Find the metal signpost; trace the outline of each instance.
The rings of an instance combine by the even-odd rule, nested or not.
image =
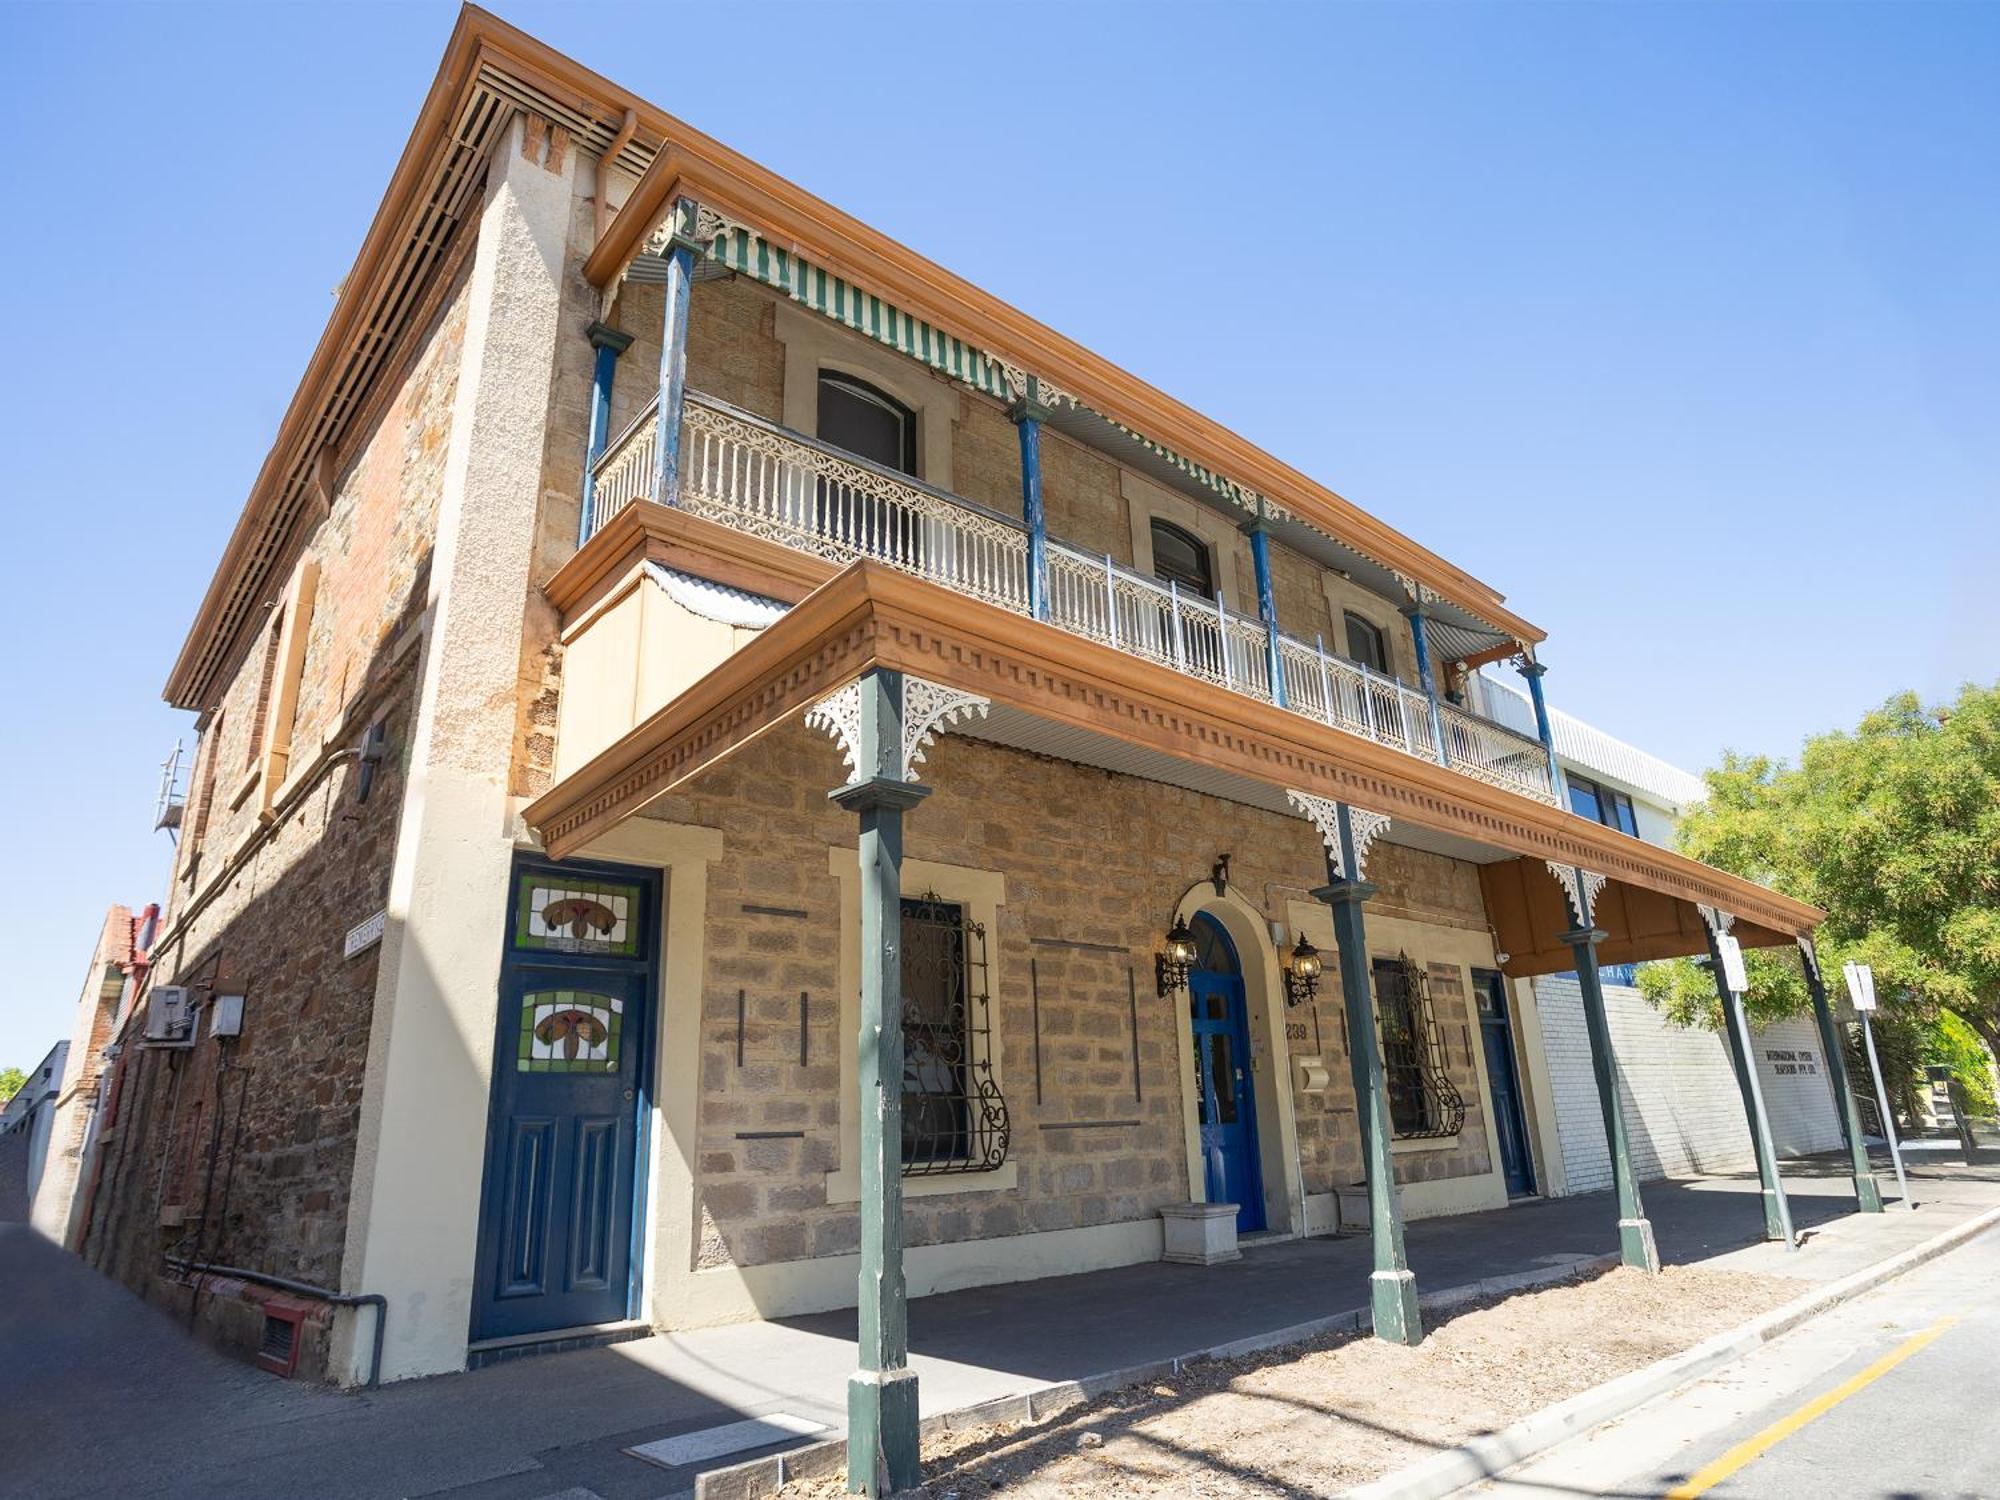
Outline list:
[[[1850,998],[1860,1018],[1880,1115],[1905,1207],[1915,1209],[1908,1188],[1890,1102],[1885,1089],[1874,1042],[1869,1018],[1877,1003],[1870,966],[1850,961],[1842,966]]]
[[[1777,1174],[1775,1148],[1759,1081],[1752,1039],[1741,999],[1747,988],[1747,974],[1740,945],[1730,933],[1722,932],[1713,937],[1722,961],[1725,985],[1728,992],[1728,1021],[1736,1028],[1753,1111],[1752,1127],[1758,1133],[1765,1161],[1771,1164],[1771,1180],[1780,1227],[1787,1249],[1795,1251],[1798,1247],[1785,1192]]]

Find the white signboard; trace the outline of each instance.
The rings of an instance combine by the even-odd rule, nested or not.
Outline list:
[[[345,936],[344,956],[350,959],[365,951],[381,941],[386,928],[386,909],[377,912],[349,930]]]
[[[1717,945],[1722,961],[1726,984],[1733,993],[1741,994],[1747,991],[1747,976],[1741,948],[1737,939],[1731,934],[1723,933],[1717,937]]]
[[[1857,1011],[1870,1012],[1877,1008],[1872,969],[1869,965],[1848,961],[1843,967],[1850,997]]]

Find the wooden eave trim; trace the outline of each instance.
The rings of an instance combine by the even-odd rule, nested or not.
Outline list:
[[[873,666],[908,671],[1058,721],[1286,787],[1327,795],[1539,859],[1552,859],[1687,900],[1711,903],[1778,930],[1808,932],[1823,916],[1816,909],[1595,823],[1110,648],[869,562],[848,566],[703,679],[529,806],[524,815],[560,858],[643,805]]]
[[[200,648],[213,629],[237,571],[254,546],[285,477],[289,454],[316,419],[324,391],[373,300],[372,294],[400,246],[402,228],[416,204],[469,85],[478,76],[481,21],[493,19],[469,6],[459,17],[410,136],[348,274],[344,277],[332,312],[286,410],[171,671],[162,695],[170,702],[182,704],[189,694]]]

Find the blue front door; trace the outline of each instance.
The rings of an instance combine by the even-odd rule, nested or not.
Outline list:
[[[610,867],[521,861],[514,874],[499,995],[494,1074],[472,1334],[476,1340],[621,1321],[633,1314],[635,1246],[653,974],[655,887],[649,874]]]
[[[1204,914],[1192,923],[1198,951],[1197,966],[1189,977],[1188,990],[1196,1066],[1196,1107],[1208,1202],[1236,1202],[1238,1233],[1262,1229],[1265,1223],[1244,981],[1233,946],[1219,924]]]
[[[1510,1196],[1524,1196],[1535,1192],[1535,1181],[1513,1041],[1505,978],[1495,971],[1473,970],[1488,1075],[1506,1185]]]

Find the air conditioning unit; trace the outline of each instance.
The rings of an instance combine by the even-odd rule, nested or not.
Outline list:
[[[193,992],[189,988],[180,986],[156,986],[149,992],[144,1027],[141,1038],[143,1046],[159,1048],[192,1048],[196,1039],[198,1009]]]

